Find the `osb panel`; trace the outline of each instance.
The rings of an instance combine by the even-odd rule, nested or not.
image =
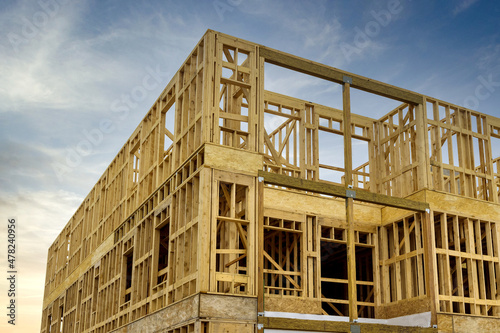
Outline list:
[[[160,329],[165,328],[185,322],[198,317],[199,301],[199,295],[195,295],[165,308],[159,311],[142,318],[118,329],[112,332],[119,333],[135,333],[154,332]]]
[[[229,296],[209,294],[200,294],[200,317],[213,319],[216,318],[227,319],[242,320],[255,321],[257,317],[257,298],[253,297]]]
[[[221,170],[225,170],[235,172],[240,172],[252,175],[257,175],[257,171],[262,169],[263,163],[263,155],[254,152],[250,152],[234,148],[209,144],[205,144],[205,150],[204,161],[205,166]]]
[[[484,219],[487,220],[498,221],[500,214],[500,205],[487,202],[475,199],[467,198],[455,195],[442,193],[434,191],[426,190],[426,199],[432,210],[434,210],[458,214],[462,216],[466,216]]]
[[[492,332],[498,332],[500,329],[500,318],[488,318],[472,316],[463,315],[437,314],[438,328],[438,333],[466,333],[479,332],[483,333]]]
[[[321,307],[321,301],[318,299],[302,299],[292,298],[270,297],[266,297],[264,303],[265,311],[282,312],[287,312],[309,314],[322,314]]]
[[[266,187],[264,191],[264,195],[265,199],[264,203],[266,208],[278,208],[295,212],[307,213],[317,215],[321,215],[339,219],[340,220],[345,220],[345,200],[338,200],[305,194]],[[354,223],[366,223],[380,225],[381,221],[381,210],[379,207],[362,204],[355,204],[354,209]]]
[[[390,207],[385,207],[380,211],[382,211],[381,215],[382,225],[383,225],[397,221],[409,215],[414,213],[414,211],[407,210]],[[425,190],[422,190],[411,195],[405,198],[412,200],[422,202],[426,202]]]
[[[438,332],[441,333],[453,333],[453,320],[452,315],[437,315],[437,320]]]
[[[431,310],[430,298],[423,298],[425,299],[411,300],[404,300],[387,305],[378,307],[376,308],[377,318],[391,318],[408,315],[426,312]]]

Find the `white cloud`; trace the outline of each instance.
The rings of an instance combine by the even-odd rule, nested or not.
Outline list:
[[[471,6],[479,0],[462,0],[453,10],[453,15],[457,15],[462,12],[466,10]]]
[[[481,71],[490,72],[495,69],[499,70],[500,64],[500,44],[496,43],[485,46],[478,50],[478,55],[477,66]]]
[[[97,32],[83,25],[82,21],[88,14],[86,9],[70,3],[44,27],[37,36],[19,45],[19,52],[12,51],[8,40],[3,40],[4,48],[0,50],[2,54],[2,65],[0,69],[0,98],[2,102],[0,112],[30,110],[34,108],[47,108],[64,110],[68,112],[79,111],[101,112],[105,109],[109,109],[112,100],[127,92],[135,85],[140,84],[146,72],[145,68],[161,65],[162,70],[168,70],[173,74],[199,37],[191,39],[171,28],[182,29],[182,19],[171,20],[174,15],[153,14],[149,17],[138,15],[113,20],[107,27],[102,28]],[[23,28],[14,26],[12,31],[21,36]],[[11,13],[7,12],[0,16],[0,21]],[[29,13],[37,10],[37,7],[23,11]],[[179,61],[168,61],[177,58]],[[157,46],[163,44],[166,48]],[[150,96],[151,100],[157,96]],[[166,77],[164,84],[168,82]]]

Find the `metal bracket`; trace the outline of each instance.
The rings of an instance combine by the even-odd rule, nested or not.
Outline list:
[[[264,312],[258,312],[258,316],[261,317],[265,316],[264,315]]]
[[[346,197],[349,198],[356,198],[356,192],[354,190],[346,189]]]
[[[257,328],[258,330],[262,330],[264,327],[264,325],[262,324],[257,324]]]
[[[258,181],[261,182],[265,181],[264,180],[264,177],[258,177]]]
[[[352,78],[348,76],[344,75],[343,78],[343,82],[346,83],[352,84]]]
[[[427,214],[430,214],[430,209],[429,208],[425,208],[427,209],[425,210]]]

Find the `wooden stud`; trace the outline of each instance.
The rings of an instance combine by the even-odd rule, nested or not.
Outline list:
[[[356,258],[353,219],[353,197],[346,197],[345,201],[346,209],[346,221],[348,226],[347,233],[347,251],[348,283],[349,315],[350,322],[358,319],[357,298],[356,269]],[[351,132],[350,87],[350,83],[346,82],[343,85],[343,107],[344,117],[343,121],[344,139],[345,187],[347,189],[352,187],[352,153]]]

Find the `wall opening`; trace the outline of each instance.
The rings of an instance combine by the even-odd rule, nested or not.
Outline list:
[[[349,316],[348,286],[347,265],[347,248],[345,240],[345,230],[341,229],[328,228],[322,227],[322,238],[320,243],[321,251],[321,288],[322,308],[324,312],[329,315],[342,316]],[[324,237],[326,233],[330,233],[334,232],[334,238]]]
[[[59,309],[60,317],[60,332],[63,332],[64,320],[64,305],[61,305]]]
[[[164,152],[167,153],[173,148],[173,143],[175,136],[175,103],[173,103],[170,107],[165,114],[164,135]]]
[[[265,295],[290,296],[299,297],[303,295],[302,270],[302,257],[303,247],[302,243],[303,229],[303,223],[299,221],[295,221],[287,219],[268,217],[264,217],[264,275]]]
[[[235,294],[248,294],[250,291],[248,277],[248,244],[250,228],[249,227],[250,222],[248,208],[249,190],[248,186],[232,183],[219,181],[218,184],[218,207],[215,252],[216,292]]]
[[[321,227],[321,239],[320,243],[321,251],[321,297],[323,314],[337,316],[349,316],[348,278],[347,245],[347,229],[321,225]],[[374,303],[375,305],[374,286],[374,273],[373,258],[375,246],[375,234],[367,232],[355,231],[356,288],[358,316],[364,318],[375,318]]]
[[[99,280],[99,276],[96,276],[94,280],[93,290],[92,301],[92,312],[96,312],[97,310],[98,294]]]
[[[52,315],[48,315],[47,319],[46,332],[51,333],[51,331],[52,325],[51,327],[52,319]]]
[[[375,318],[374,303],[375,303],[374,296],[374,277],[373,272],[374,268],[373,263],[373,248],[361,246],[355,246],[357,292],[358,316],[364,318]],[[369,236],[368,234],[359,232],[359,242],[365,242]]]
[[[498,249],[498,240],[496,234],[497,226],[495,222],[488,221],[450,214],[436,212],[433,217],[434,221],[438,277],[438,289],[440,297],[439,310],[443,312],[448,312],[488,316],[498,316],[500,312],[500,301],[498,301],[498,288],[495,282],[495,276],[499,269],[499,264],[494,259]]]
[[[267,90],[304,100],[336,108],[342,108],[342,86],[338,84],[306,74],[287,69],[276,65],[265,63],[265,67],[264,88]]]
[[[130,251],[124,255],[124,274],[122,275],[125,279],[124,304],[130,301],[131,300],[132,288],[132,284],[133,262],[133,251]]]
[[[168,271],[169,247],[169,224],[166,225],[157,230],[159,237],[158,263],[157,284],[159,284],[167,281]]]
[[[139,181],[140,158],[140,148],[139,141],[136,146],[131,150],[132,166],[132,182],[134,183],[138,183]]]

